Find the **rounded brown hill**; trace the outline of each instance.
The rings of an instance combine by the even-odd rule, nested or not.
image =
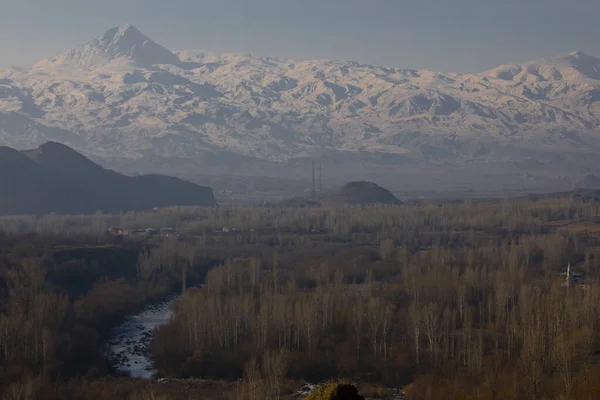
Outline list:
[[[323,195],[319,200],[324,204],[343,204],[356,205],[383,204],[398,205],[403,203],[398,199],[388,190],[372,182],[362,181],[356,182],[349,182],[339,189],[333,192]]]

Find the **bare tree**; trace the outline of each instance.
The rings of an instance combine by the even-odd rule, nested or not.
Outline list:
[[[542,333],[539,329],[532,327],[525,332],[523,343],[523,347],[519,361],[519,364],[524,376],[528,380],[531,399],[536,400],[540,391],[540,384],[545,364],[545,355],[546,355],[544,347],[545,341]]]
[[[355,299],[351,313],[351,326],[355,342],[356,356],[357,362],[360,358],[360,353],[361,343],[363,338],[363,334],[366,310],[364,304],[364,299],[359,297]]]
[[[249,400],[264,400],[263,396],[262,385],[263,378],[262,377],[259,366],[255,358],[254,358],[247,362],[244,369],[244,374],[245,384],[248,389],[248,395]]]
[[[443,312],[442,311],[442,307],[439,303],[433,302],[429,302],[422,307],[421,310],[424,332],[428,340],[430,357],[434,364],[436,364],[438,360],[438,355]]]
[[[280,397],[280,382],[287,370],[288,354],[287,350],[267,350],[263,356],[262,369],[266,388],[266,400],[278,400]]]
[[[409,315],[411,323],[414,343],[415,360],[417,365],[420,363],[420,347],[421,329],[423,324],[420,304],[413,300],[409,307]]]

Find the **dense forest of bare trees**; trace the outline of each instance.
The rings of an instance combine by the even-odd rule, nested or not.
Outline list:
[[[437,206],[416,206],[321,210],[253,210],[258,221],[272,220],[263,229],[276,227],[278,233],[255,240],[250,232],[234,235],[238,244],[270,245],[271,252],[229,259],[225,264],[210,271],[204,288],[184,295],[177,307],[176,317],[159,331],[154,343],[155,355],[163,373],[169,376],[235,379],[246,377],[248,388],[256,391],[257,376],[263,376],[263,388],[268,394],[273,384],[261,370],[263,363],[269,364],[266,354],[284,353],[288,378],[319,380],[340,376],[380,383],[386,386],[406,385],[409,398],[440,398],[441,394],[454,393],[454,398],[584,398],[600,389],[588,376],[594,370],[600,313],[597,247],[600,241],[598,205],[569,199],[533,202],[523,201]],[[585,275],[586,284],[566,286],[562,273],[569,262]],[[250,227],[238,224],[241,231]]]
[[[18,217],[0,218],[2,261],[0,269],[0,386],[15,399],[52,398],[26,395],[44,382],[63,398],[104,399],[112,391],[69,386],[85,377],[93,381],[112,372],[102,356],[102,335],[106,328],[145,302],[171,291],[185,292],[176,305],[174,318],[156,333],[151,349],[161,375],[174,378],[203,378],[236,382],[230,398],[275,399],[287,396],[282,383],[288,380],[318,381],[342,377],[385,387],[404,387],[408,399],[594,399],[600,395],[599,367],[600,279],[600,204],[573,197],[452,204],[319,208],[172,208],[153,212],[117,215]],[[179,237],[113,236],[106,231],[111,227],[135,229],[172,227]],[[569,263],[578,279],[567,283],[564,274]],[[119,398],[140,398],[134,386]],[[188,289],[192,284],[202,281],[209,268],[202,289]]]
[[[153,244],[141,241],[115,243],[112,237],[65,237],[58,235],[0,235],[0,393],[9,400],[69,398],[58,389],[73,379],[95,379],[114,373],[105,356],[104,341],[107,331],[126,315],[136,311],[149,301],[157,299],[179,289],[184,271],[187,279],[198,282],[202,280],[206,270],[219,261],[196,258],[192,253],[194,247],[187,243],[168,240]]]

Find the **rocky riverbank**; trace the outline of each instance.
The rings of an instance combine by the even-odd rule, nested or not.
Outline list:
[[[120,372],[125,373],[135,378],[148,379],[152,378],[156,372],[154,367],[149,348],[154,330],[158,326],[167,322],[172,314],[171,304],[177,299],[177,296],[172,296],[162,301],[146,306],[140,313],[127,317],[123,323],[112,329],[109,338],[107,345],[107,350],[109,358],[115,367]]]

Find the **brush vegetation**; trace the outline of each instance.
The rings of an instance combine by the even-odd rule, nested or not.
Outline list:
[[[358,389],[353,385],[347,382],[329,382],[319,387],[304,400],[363,400],[366,399],[358,394]]]

